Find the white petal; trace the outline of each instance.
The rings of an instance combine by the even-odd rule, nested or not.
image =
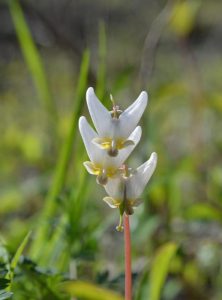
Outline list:
[[[146,92],[144,90],[139,96],[135,102],[131,105],[120,115],[119,120],[118,132],[115,132],[120,135],[118,136],[127,137],[131,133],[138,123],[147,105],[148,100],[148,96]]]
[[[106,191],[109,196],[115,199],[123,199],[124,195],[124,187],[126,184],[126,194],[127,198],[131,200],[135,200],[134,204],[133,202],[133,207],[139,206],[140,202],[140,201],[139,197],[142,193],[145,187],[153,173],[156,167],[157,161],[157,155],[156,153],[152,153],[150,159],[138,168],[137,169],[135,174],[128,178],[119,177],[115,178],[109,179],[106,185],[104,186]]]
[[[110,126],[111,128],[112,117],[110,113],[103,105],[99,100],[95,94],[94,90],[91,86],[87,91],[86,94],[86,98],[89,111],[90,114],[96,129],[100,137],[104,137],[109,136]]]
[[[139,167],[137,168],[136,173],[129,178],[127,182],[126,193],[127,191],[127,197],[130,199],[135,199],[139,198],[152,175],[156,167],[157,161],[157,155],[154,151],[154,153],[152,153],[149,160]]]
[[[137,126],[127,139],[128,140],[132,141],[134,144],[129,145],[126,147],[131,147],[131,146],[135,147],[135,144],[136,146],[139,142],[142,134],[142,131],[141,126]]]
[[[95,163],[100,157],[102,150],[100,149],[92,143],[92,141],[94,138],[98,138],[98,136],[97,134],[92,128],[87,121],[85,117],[81,116],[79,120],[79,129],[84,143],[86,148],[87,153],[91,161]]]
[[[109,196],[115,199],[123,199],[124,191],[124,185],[125,183],[121,176],[116,178],[113,178],[108,180],[107,184],[104,186],[106,191]]]
[[[114,157],[113,163],[115,166],[119,166],[122,165],[131,153],[139,142],[142,134],[142,130],[140,126],[137,126],[130,136],[129,135],[128,140],[134,141],[132,142],[134,143],[120,150],[117,156],[118,157]]]
[[[84,162],[83,164],[88,172],[89,174],[93,175],[97,175],[96,172],[97,170],[95,168],[93,163],[88,161]]]
[[[79,122],[79,129],[85,145],[87,153],[90,159],[94,164],[98,164],[103,168],[108,169],[106,168],[111,168],[116,169],[120,167],[128,157],[133,150],[135,148],[139,141],[141,136],[141,128],[138,126],[130,136],[129,139],[133,141],[135,143],[134,144],[120,150],[119,149],[119,154],[115,157],[113,157],[109,156],[105,150],[97,146],[99,145],[94,144],[93,141],[96,138],[98,138],[98,136],[94,130],[92,128],[87,121],[85,117],[80,117]]]
[[[109,168],[110,167],[118,169],[126,160],[129,156],[140,140],[142,132],[141,128],[139,125],[128,138],[134,142],[135,143],[126,147],[127,148],[120,149],[118,155],[114,157],[109,156],[106,151],[100,149],[100,151],[102,151],[101,155],[103,156],[103,158],[101,157],[100,160],[105,168]],[[95,147],[99,148],[96,144]]]
[[[126,147],[134,145],[134,142],[131,140],[130,139],[126,140],[123,144],[125,148]]]
[[[119,201],[117,201],[111,197],[104,197],[103,200],[104,201],[109,205],[109,207],[113,208],[117,208],[119,203],[117,202]]]

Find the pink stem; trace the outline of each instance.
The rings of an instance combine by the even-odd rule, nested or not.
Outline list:
[[[131,248],[130,229],[129,216],[125,214],[124,215],[124,230],[125,248],[125,300],[132,300],[132,281],[131,262]]]

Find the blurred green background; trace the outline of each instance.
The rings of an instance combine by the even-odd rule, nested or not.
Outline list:
[[[85,93],[88,86],[93,86],[102,102],[111,109],[110,92],[122,109],[134,102],[142,89],[149,92],[149,103],[141,122],[143,130],[142,140],[130,158],[130,163],[134,168],[146,160],[153,151],[157,152],[159,158],[157,168],[143,195],[144,202],[131,218],[132,236],[134,300],[195,300],[222,300],[222,89],[221,81],[222,77],[222,2],[216,0],[158,1],[144,0],[133,1],[47,0],[43,1],[25,0],[9,0],[0,2],[0,125],[1,129],[0,152],[0,299],[71,299],[122,299],[124,284],[123,234],[115,231],[119,212],[110,209],[102,200],[106,192],[86,172],[82,164],[86,155],[77,127],[79,116],[83,114],[89,117],[85,102]]]

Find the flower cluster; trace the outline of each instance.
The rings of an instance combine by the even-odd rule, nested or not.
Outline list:
[[[120,212],[120,222],[117,228],[118,232],[123,230],[122,221],[122,217],[124,213],[128,215],[133,214],[134,210],[141,202],[140,196],[153,173],[155,169],[157,161],[157,153],[152,153],[149,160],[135,170],[133,170],[126,165],[125,162],[140,140],[142,132],[141,127],[137,125],[146,107],[148,99],[146,92],[142,92],[134,103],[129,106],[125,111],[120,110],[119,106],[116,105],[112,97],[111,98],[113,105],[112,111],[108,111],[97,98],[92,87],[87,89],[86,98],[90,115],[94,124],[96,131],[90,126],[85,117],[80,117],[79,122],[79,129],[89,157],[90,161],[84,162],[85,167],[89,173],[96,176],[97,183],[103,185],[108,195],[103,200],[112,208],[118,208]]]

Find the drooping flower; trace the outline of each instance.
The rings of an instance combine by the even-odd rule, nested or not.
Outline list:
[[[141,202],[140,197],[144,189],[151,177],[156,167],[157,161],[157,155],[154,151],[150,157],[150,159],[139,167],[133,172],[132,171],[128,172],[126,168],[126,174],[122,176],[114,178],[109,180],[105,186],[105,189],[109,197],[104,197],[104,201],[112,208],[119,208],[121,217],[125,213],[129,215],[133,214],[134,208],[138,206]],[[121,222],[122,218],[120,218],[120,223],[117,227],[118,230],[122,230],[122,226]]]
[[[134,171],[127,166],[125,162],[140,140],[142,132],[141,127],[137,125],[147,105],[148,97],[146,92],[142,92],[134,103],[128,107],[125,111],[121,111],[112,98],[113,106],[112,111],[108,111],[97,98],[94,92],[93,88],[89,88],[86,94],[87,102],[89,111],[95,127],[96,131],[90,126],[85,117],[81,117],[79,121],[79,127],[90,161],[84,162],[84,165],[89,173],[97,176],[97,183],[102,184],[107,192],[108,196],[103,199],[110,207],[119,209],[120,215],[120,222],[116,229],[120,231],[123,229],[122,224],[122,217],[124,213],[128,215],[133,214],[134,210],[141,202],[140,196],[153,173],[156,167],[157,161],[157,155],[154,151],[151,155],[150,159],[139,167]]]
[[[98,137],[93,139],[93,142],[102,149],[105,149],[110,156],[117,156],[119,150],[127,147],[132,146],[133,142],[131,139],[130,135],[137,125],[146,107],[148,101],[148,97],[146,92],[144,91],[140,94],[136,101],[129,106],[126,110],[122,112],[117,105],[113,104],[113,109],[111,112],[106,109],[96,96],[92,87],[87,90],[86,96],[88,108],[95,127],[98,133]]]
[[[92,141],[100,137],[98,135],[88,123],[85,117],[81,117],[79,121],[79,129],[85,145],[87,153],[90,159],[90,161],[85,162],[84,165],[89,173],[97,176],[97,182],[101,184],[106,184],[109,177],[114,177],[119,174],[122,170],[118,170],[122,165],[136,146],[140,140],[142,132],[140,125],[136,127],[129,137],[129,138],[133,143],[127,147],[120,149],[118,155],[114,157],[108,155],[106,151],[98,146]]]

